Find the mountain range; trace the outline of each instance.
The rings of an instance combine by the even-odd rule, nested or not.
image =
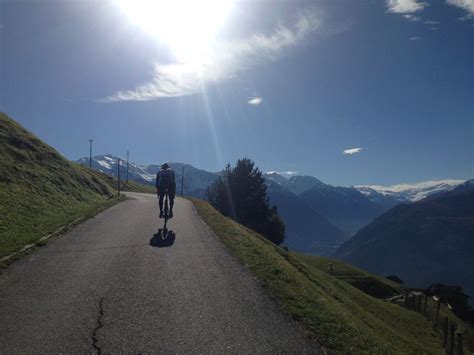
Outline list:
[[[204,198],[207,187],[211,185],[218,177],[220,173],[214,173],[195,168],[191,165],[182,163],[168,163],[175,172],[176,179],[177,193],[181,193],[181,185],[183,188],[183,194],[199,198]],[[160,170],[161,164],[142,165],[129,161],[128,174],[129,179],[144,184],[151,185],[155,185],[156,173]],[[100,155],[92,157],[92,168],[99,171],[110,174],[116,178],[118,175],[118,163],[119,157],[108,154],[106,155]],[[126,179],[127,161],[121,158],[120,163],[120,172],[122,181]],[[81,158],[75,162],[85,166],[89,166],[89,158]],[[183,181],[183,172],[184,174],[184,184]]]
[[[435,180],[425,181],[413,184],[401,184],[389,186],[373,185],[360,185],[354,187],[370,198],[374,195],[378,196],[382,195],[386,198],[399,202],[412,202],[421,200],[431,195],[451,189],[464,182],[464,180],[445,179],[447,180]]]
[[[382,275],[395,274],[411,286],[426,287],[431,283],[438,282],[463,286],[468,294],[474,295],[474,180],[470,180],[449,191],[445,191],[410,204],[404,203],[396,206],[377,218],[338,248],[334,256],[352,264]]]
[[[286,228],[286,238],[284,244],[294,251],[320,255],[329,255],[333,253],[339,244],[348,239],[349,236],[332,223],[326,218],[315,210],[300,197],[278,184],[272,181],[267,179],[267,192],[269,199],[271,205],[277,206],[278,212],[285,224]]]
[[[452,189],[463,181],[455,180],[431,181],[414,184],[407,184],[391,186],[365,185],[348,187],[334,186],[323,182],[312,176],[292,176],[288,178],[275,172],[270,172],[265,175],[269,200],[272,205],[276,205],[286,227],[285,245],[292,250],[313,254],[324,255],[331,255],[340,244],[347,240],[359,230],[381,214],[400,203],[409,203],[418,199],[422,196],[429,196]],[[185,195],[203,198],[207,189],[219,176],[220,172],[209,172],[184,163],[168,163],[176,173],[177,193],[181,192],[182,175],[184,166],[184,177],[183,190]],[[145,184],[153,185],[161,164],[143,165],[129,162],[129,179]],[[118,157],[109,154],[92,157],[92,169],[118,176]],[[121,179],[126,179],[126,161],[121,158]],[[82,158],[75,162],[87,166],[90,158]]]

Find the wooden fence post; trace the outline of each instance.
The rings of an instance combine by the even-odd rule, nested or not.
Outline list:
[[[457,323],[451,322],[450,321],[449,338],[449,349],[448,354],[450,355],[454,355],[455,336],[456,324]]]
[[[424,306],[423,313],[426,314],[427,312],[427,307],[428,297],[425,293],[424,297],[425,295],[424,302]]]
[[[440,305],[440,300],[436,299],[435,300],[437,303],[437,307],[435,321],[436,325],[438,322],[439,317]]]
[[[408,308],[408,293],[406,293],[404,298],[404,302],[405,308]]]
[[[456,354],[459,355],[464,355],[463,344],[463,334],[459,332],[459,333],[455,334],[457,335],[456,340]]]
[[[417,307],[417,311],[420,312],[421,312],[421,307],[422,295],[419,295],[418,298]]]
[[[448,317],[446,317],[444,318],[443,329],[443,348],[446,349],[447,349],[448,337]]]

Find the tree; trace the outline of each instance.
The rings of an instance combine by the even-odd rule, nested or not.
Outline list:
[[[228,164],[216,182],[210,186],[207,192],[207,199],[213,206],[223,214],[250,228],[263,235],[277,245],[284,241],[285,226],[278,214],[276,207],[270,208],[266,189],[265,179],[262,177],[262,173],[258,168],[254,166],[254,162],[247,158],[238,160],[234,169]]]

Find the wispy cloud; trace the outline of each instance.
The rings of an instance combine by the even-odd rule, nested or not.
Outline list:
[[[414,36],[412,37],[410,37],[409,40],[412,41],[420,40],[421,38],[422,37]]]
[[[120,91],[101,100],[106,102],[129,101],[145,101],[163,98],[191,95],[201,92],[207,84],[220,82],[230,78],[238,72],[254,67],[262,63],[274,60],[280,56],[287,50],[299,44],[318,28],[320,24],[319,19],[314,12],[310,11],[299,15],[296,21],[293,25],[275,27],[270,34],[255,34],[243,40],[235,41],[217,41],[211,50],[205,63],[201,63],[198,68],[187,63],[164,64],[156,63],[152,80],[131,90]]]
[[[422,21],[422,18],[421,17],[410,14],[404,14],[403,17],[410,21],[414,22],[418,22]]]
[[[345,155],[351,155],[359,153],[364,149],[360,147],[355,147],[357,148],[352,148],[344,150],[343,153]]]
[[[431,20],[427,20],[423,22],[424,24],[431,25],[437,25],[441,23],[439,21]]]
[[[260,105],[262,102],[262,98],[257,96],[258,97],[250,98],[252,99],[248,100],[248,104],[253,105]]]
[[[456,6],[465,10],[469,13],[469,14],[474,15],[474,0],[446,0],[447,3],[451,5]]]
[[[417,0],[386,0],[386,4],[389,12],[396,13],[411,13],[416,12],[422,10],[429,4],[425,2],[421,2]]]

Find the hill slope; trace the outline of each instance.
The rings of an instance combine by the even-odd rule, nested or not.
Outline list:
[[[309,266],[330,274],[330,265],[332,265],[332,275],[340,280],[348,283],[362,291],[374,297],[383,299],[406,293],[407,292],[407,288],[383,277],[372,274],[366,271],[336,260],[324,257],[303,254],[293,253],[298,259],[304,262]]]
[[[0,257],[7,255],[19,249],[26,244],[33,243],[43,236],[72,221],[78,217],[89,212],[109,198],[112,194],[111,188],[97,176],[63,158],[59,153],[26,130],[4,113],[0,113]]]
[[[441,341],[430,324],[422,315],[371,297],[347,283],[330,276],[325,272],[309,266],[257,234],[232,220],[224,217],[204,201],[194,200],[198,213],[236,257],[254,274],[263,286],[278,302],[283,310],[310,330],[327,349],[343,353],[361,354],[365,353],[416,354],[441,353]]]
[[[469,294],[474,295],[474,191],[465,191],[446,193],[436,198],[429,198],[409,205],[398,205],[381,216],[360,231],[336,251],[335,256],[370,271],[380,274],[395,274],[412,286],[426,287],[433,282],[440,282],[448,284],[457,284],[463,286]]]

